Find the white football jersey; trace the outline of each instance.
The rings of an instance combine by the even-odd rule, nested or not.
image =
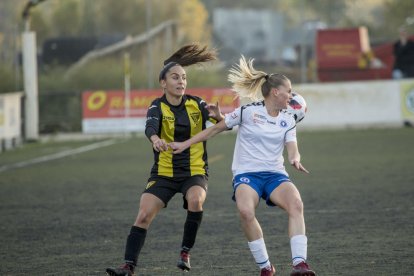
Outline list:
[[[225,123],[229,129],[239,125],[234,152],[232,167],[233,175],[249,172],[259,172],[264,171],[281,173],[288,175],[285,169],[284,164],[283,152],[285,143],[293,141],[296,142],[296,124],[294,118],[289,114],[281,111],[277,117],[273,117],[268,114],[263,101],[242,106],[225,115]]]

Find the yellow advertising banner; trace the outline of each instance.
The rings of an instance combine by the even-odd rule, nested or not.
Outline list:
[[[400,87],[401,95],[401,99],[402,117],[405,122],[410,121],[408,122],[414,123],[414,81],[410,82],[405,82],[401,83],[401,89]]]

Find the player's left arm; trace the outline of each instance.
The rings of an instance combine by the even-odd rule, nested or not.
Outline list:
[[[297,142],[295,141],[291,141],[286,143],[286,148],[287,150],[289,163],[298,170],[306,173],[310,173],[309,172],[301,163],[301,156],[299,152]]]

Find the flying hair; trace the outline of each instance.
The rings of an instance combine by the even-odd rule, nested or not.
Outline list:
[[[177,63],[183,67],[188,66],[199,63],[215,60],[217,59],[217,55],[216,50],[208,50],[206,46],[202,46],[197,43],[192,43],[184,46],[178,50],[172,55],[164,61],[164,66],[170,63]]]
[[[238,97],[245,97],[254,100],[258,100],[258,93],[261,92],[262,86],[266,81],[267,73],[254,69],[253,64],[254,59],[249,59],[247,62],[243,54],[239,61],[239,64],[234,66],[229,70],[228,81],[232,83],[232,90],[237,93]]]
[[[159,74],[159,81],[165,78],[165,76],[169,69],[176,65],[179,65],[183,67],[204,62],[215,60],[217,59],[217,55],[216,50],[208,50],[206,45],[203,47],[196,43],[186,45],[179,49],[174,54],[164,61],[164,66]]]

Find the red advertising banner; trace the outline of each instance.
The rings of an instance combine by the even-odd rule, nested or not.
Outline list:
[[[134,90],[130,91],[129,109],[126,115],[126,104],[124,91],[118,90],[112,91],[105,91],[101,90],[95,91],[87,91],[82,94],[83,119],[102,118],[123,118],[127,115],[132,118],[141,117],[145,117],[146,115],[147,109],[155,98],[162,96],[162,91],[153,89],[155,90]],[[229,89],[197,88],[195,89],[187,89],[188,94],[198,96],[205,100],[208,103],[214,103],[218,102],[223,113],[228,113],[230,112],[240,105],[239,99],[235,98],[235,94]]]
[[[366,27],[358,27],[360,28],[342,29],[330,29],[320,30],[317,32],[316,43],[316,51],[318,67],[319,69],[334,68],[359,68],[358,64],[364,53],[368,53],[370,49],[368,33]]]

